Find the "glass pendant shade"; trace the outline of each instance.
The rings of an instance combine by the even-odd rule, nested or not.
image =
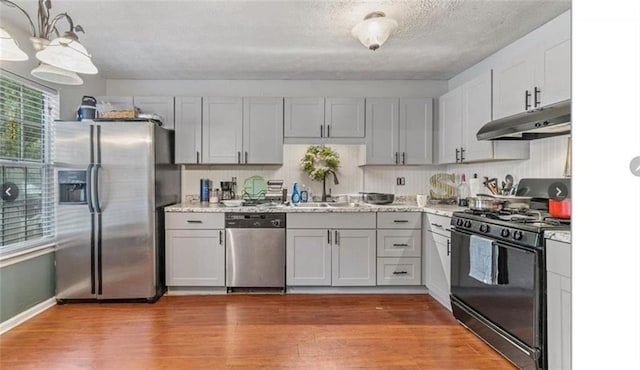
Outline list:
[[[0,60],[13,61],[21,61],[28,60],[28,55],[20,49],[17,43],[9,33],[4,29],[0,27]]]
[[[38,67],[31,71],[31,75],[40,79],[51,82],[59,84],[68,85],[82,85],[83,81],[76,73],[43,63],[40,63]]]
[[[52,66],[78,73],[89,74],[97,74],[98,71],[96,67],[91,61],[88,51],[76,40],[66,37],[58,37],[50,42],[50,44],[43,50],[36,53],[36,57],[41,61]]]
[[[375,12],[366,16],[364,20],[352,28],[352,35],[358,39],[365,46],[371,50],[377,50],[389,37],[391,33],[398,25],[395,20],[385,17],[384,13],[380,12]]]

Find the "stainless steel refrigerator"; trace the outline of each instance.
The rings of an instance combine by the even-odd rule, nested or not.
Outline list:
[[[54,182],[56,186],[56,299],[60,302],[79,300],[133,300],[154,301],[166,291],[164,264],[164,207],[178,202],[180,194],[180,169],[174,163],[174,131],[162,128],[150,121],[134,122],[55,122],[53,136]]]

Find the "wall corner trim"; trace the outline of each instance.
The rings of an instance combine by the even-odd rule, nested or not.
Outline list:
[[[48,299],[9,319],[5,320],[4,322],[0,323],[0,335],[1,335],[23,323],[43,312],[52,307],[56,305],[56,300],[54,296]]]

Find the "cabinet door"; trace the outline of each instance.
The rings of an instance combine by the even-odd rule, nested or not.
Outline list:
[[[462,88],[457,88],[445,94],[439,98],[439,152],[438,164],[456,163],[456,150],[461,149],[462,125],[463,118],[462,109]]]
[[[139,108],[141,113],[151,113],[159,115],[161,118],[163,128],[174,129],[174,97],[152,96],[134,96],[133,100],[136,107]]]
[[[365,102],[364,98],[325,98],[325,137],[334,138],[365,138]]]
[[[533,109],[533,94],[535,71],[535,63],[533,55],[526,53],[518,58],[512,60],[511,63],[507,63],[494,69],[493,79],[494,85],[493,98],[493,118],[494,120]],[[527,92],[530,96],[526,96]]]
[[[463,161],[477,161],[491,159],[493,158],[493,141],[478,141],[476,137],[477,132],[487,123],[491,121],[492,77],[491,70],[465,84],[463,88],[463,128],[462,145],[465,153],[461,154]]]
[[[430,295],[448,309],[451,310],[450,297],[449,299],[450,289],[450,239],[432,232],[425,232],[425,242],[427,245],[428,263],[426,284]]]
[[[242,149],[242,126],[243,120],[242,116],[243,112],[242,98],[220,98],[204,97],[203,102],[202,148],[203,154],[202,163],[241,163]]]
[[[565,276],[551,272],[547,272],[547,312],[548,334],[548,364],[550,370],[571,369],[571,279]]]
[[[324,98],[284,98],[284,137],[307,138],[318,138],[324,136],[324,116],[325,112]]]
[[[400,99],[400,123],[399,127],[400,159],[402,164],[413,165],[433,164],[433,99],[415,98],[417,99]]]
[[[225,286],[225,249],[222,230],[166,230],[166,282],[168,286]]]
[[[376,230],[351,230],[339,229],[337,230],[332,230],[334,237],[332,248],[332,286],[376,286]]]
[[[566,40],[557,44],[542,49],[542,61],[536,72],[540,86],[540,94],[539,98],[540,104],[536,107],[541,107],[571,98],[571,40]]]
[[[261,164],[281,164],[283,161],[283,99],[275,97],[253,97],[244,99],[243,130],[243,152],[242,163]]]
[[[202,163],[202,97],[175,97],[175,163]]]
[[[399,127],[398,120],[398,114],[399,100],[394,98],[367,98],[366,103],[366,164],[398,164],[399,159],[398,138]]]
[[[329,235],[330,231],[327,229],[287,229],[286,259],[286,278],[288,286],[331,286],[331,245],[329,241]]]

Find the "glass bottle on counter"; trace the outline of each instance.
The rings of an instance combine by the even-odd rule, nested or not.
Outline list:
[[[466,179],[465,174],[462,174],[460,183],[457,188],[458,206],[465,207],[469,206],[468,205],[468,201],[467,199],[470,195],[470,190],[469,185],[466,181]]]

